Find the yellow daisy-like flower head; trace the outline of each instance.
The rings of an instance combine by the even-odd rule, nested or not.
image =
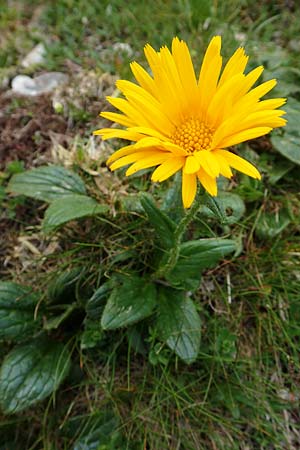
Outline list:
[[[276,80],[270,80],[251,89],[263,71],[263,66],[258,67],[246,74],[244,72],[248,59],[243,48],[238,48],[222,70],[221,37],[216,35],[211,41],[204,56],[198,80],[196,76],[187,44],[177,38],[173,38],[171,51],[166,47],[162,47],[158,53],[150,45],[146,45],[144,51],[152,72],[152,77],[136,62],[131,63],[131,69],[138,84],[123,80],[117,81],[116,85],[125,98],[108,97],[108,101],[122,113],[102,112],[101,116],[126,127],[124,129],[112,128],[104,128],[94,132],[104,139],[121,138],[132,142],[114,153],[107,161],[111,171],[130,164],[125,175],[130,175],[140,170],[156,166],[151,179],[156,182],[164,181],[178,171],[182,169],[182,196],[184,207],[189,208],[196,196],[197,178],[210,195],[217,196],[217,186],[216,179],[220,175],[230,178],[232,174],[231,167],[254,178],[261,179],[258,170],[250,163],[225,148],[269,133],[273,128],[284,126],[287,121],[281,117],[285,112],[277,109],[286,102],[283,98],[263,100],[260,99],[276,85]]]

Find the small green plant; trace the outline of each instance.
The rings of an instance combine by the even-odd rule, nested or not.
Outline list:
[[[91,450],[168,450],[172,449],[197,450],[285,449],[298,448],[300,302],[299,297],[299,85],[299,13],[294,2],[259,2],[254,9],[251,1],[168,0],[130,1],[130,8],[124,8],[124,0],[90,2],[82,0],[26,1],[4,3],[0,15],[1,40],[0,71],[2,105],[1,122],[6,123],[0,152],[5,161],[23,157],[26,169],[49,161],[48,145],[54,136],[60,143],[64,135],[50,135],[46,125],[33,135],[28,152],[6,150],[7,131],[26,145],[22,128],[26,121],[16,125],[16,114],[41,121],[31,104],[46,105],[46,97],[28,100],[3,93],[16,73],[27,72],[21,65],[25,55],[40,41],[47,48],[43,69],[68,73],[70,84],[55,96],[54,113],[67,120],[66,153],[53,152],[54,161],[72,170],[53,165],[25,171],[22,163],[16,160],[1,169],[0,180],[1,239],[0,248],[0,367],[1,379],[0,449]],[[287,98],[285,127],[239,147],[238,154],[257,168],[263,180],[243,175],[217,179],[218,195],[214,198],[196,191],[199,208],[193,217],[182,208],[181,193],[182,178],[179,173],[160,185],[151,183],[148,169],[125,178],[125,168],[111,174],[102,164],[121,141],[101,144],[95,161],[84,141],[97,126],[97,110],[112,111],[104,105],[106,93],[118,101],[108,73],[98,87],[84,90],[105,71],[132,81],[129,62],[136,59],[150,77],[141,48],[149,41],[156,50],[176,36],[189,42],[197,79],[202,51],[214,34],[222,36],[223,69],[233,50],[242,45],[251,56],[244,76],[257,66],[264,65],[263,82],[275,78],[279,81],[270,96]],[[174,241],[184,218],[186,226],[176,251]],[[100,119],[99,128],[109,126],[106,119]],[[154,127],[160,122],[155,114]],[[114,124],[109,132],[117,132]]]

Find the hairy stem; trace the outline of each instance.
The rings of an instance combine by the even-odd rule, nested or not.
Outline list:
[[[190,209],[188,209],[185,215],[179,223],[175,231],[174,236],[174,246],[169,250],[169,254],[167,260],[153,275],[153,279],[161,278],[167,275],[175,266],[177,262],[179,255],[180,244],[182,239],[182,237],[188,226],[195,217],[202,203],[203,199],[198,190],[196,197]]]

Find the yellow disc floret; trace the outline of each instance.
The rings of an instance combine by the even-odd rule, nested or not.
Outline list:
[[[189,118],[183,122],[180,126],[176,128],[172,136],[172,141],[176,144],[184,149],[189,153],[193,153],[194,151],[207,150],[210,148],[211,143],[213,134],[213,130],[209,127],[202,121],[197,118]]]

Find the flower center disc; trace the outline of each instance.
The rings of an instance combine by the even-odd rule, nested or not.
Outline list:
[[[189,153],[196,151],[204,150],[209,148],[211,144],[213,134],[213,130],[210,128],[203,122],[196,118],[190,118],[182,123],[175,131],[172,136],[173,142],[183,148]]]

